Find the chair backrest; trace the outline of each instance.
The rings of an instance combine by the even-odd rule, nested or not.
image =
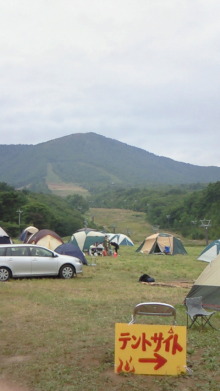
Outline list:
[[[133,312],[132,319],[130,323],[135,323],[137,314],[138,315],[157,316],[165,317],[163,316],[172,316],[173,318],[173,324],[176,324],[176,310],[172,305],[164,303],[156,302],[143,302],[145,303],[140,303],[135,306]]]
[[[204,311],[202,304],[202,296],[200,296],[196,297],[186,298],[185,303],[185,304],[187,308],[187,312],[190,317],[193,318],[194,316],[202,311]]]
[[[193,309],[198,309],[198,310],[202,308],[202,296],[200,296],[196,297],[186,298],[186,299],[185,303],[188,310]]]

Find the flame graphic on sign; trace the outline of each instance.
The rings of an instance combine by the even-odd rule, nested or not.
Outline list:
[[[119,373],[123,371],[124,372],[134,373],[135,371],[135,367],[130,365],[132,361],[132,357],[131,356],[128,362],[127,359],[125,363],[119,358],[120,363],[117,368],[117,373]]]

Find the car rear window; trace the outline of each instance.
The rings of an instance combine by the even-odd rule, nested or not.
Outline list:
[[[8,247],[6,253],[7,256],[27,256],[28,254],[28,249],[25,247]]]
[[[0,256],[5,256],[6,250],[6,248],[5,247],[1,247],[0,245]]]

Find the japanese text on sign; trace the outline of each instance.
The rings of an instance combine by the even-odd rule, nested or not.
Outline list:
[[[178,374],[185,371],[186,365],[186,328],[183,326],[171,326],[132,324],[116,324],[115,347],[115,372],[133,372],[139,374]]]

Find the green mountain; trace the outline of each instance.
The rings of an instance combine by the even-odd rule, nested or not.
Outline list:
[[[151,184],[174,184],[207,183],[215,182],[220,180],[220,168],[212,166],[208,167],[204,167],[175,161],[169,158],[159,156],[136,147],[131,146],[113,139],[102,136],[91,132],[92,133],[74,134],[56,139],[36,145],[0,145],[0,163],[1,167],[0,182],[5,182],[18,188],[23,187],[35,188],[36,191],[45,190],[47,186],[51,186],[58,187],[62,184],[72,184],[81,188],[88,189],[94,186],[105,186],[109,184],[113,184],[123,186],[145,186]]]

